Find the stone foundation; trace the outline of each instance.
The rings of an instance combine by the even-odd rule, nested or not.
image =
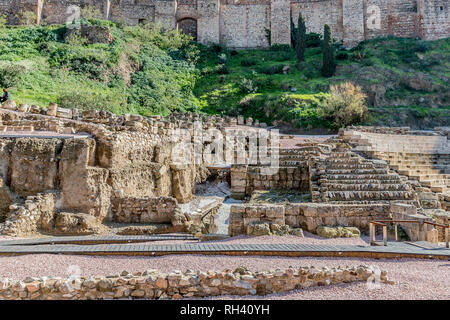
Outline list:
[[[368,231],[369,227],[369,222],[375,220],[385,220],[390,218],[390,208],[389,204],[331,204],[307,203],[291,204],[271,205],[272,204],[258,205],[252,205],[248,204],[238,205],[232,205],[230,215],[229,233],[233,236],[246,234],[249,224],[261,222],[267,222],[290,226],[292,228],[302,228],[309,232],[315,233],[318,226],[347,226],[356,227],[361,230]]]
[[[360,267],[332,268],[318,269],[314,267],[302,267],[298,269],[291,268],[286,270],[280,270],[264,272],[250,272],[243,266],[234,271],[228,270],[221,272],[210,271],[206,272],[196,272],[188,271],[184,273],[177,271],[167,274],[152,270],[132,274],[127,272],[107,277],[85,277],[65,279],[61,278],[27,278],[22,281],[11,281],[7,279],[0,280],[0,300],[48,300],[113,299],[127,298],[142,299],[176,299],[194,297],[203,297],[225,295],[265,295],[312,287],[366,281],[379,281],[383,283],[391,283],[387,278],[387,272],[383,271],[379,273],[365,265]]]
[[[113,221],[117,222],[138,223],[170,223],[177,209],[179,210],[178,203],[175,198],[168,197],[146,198],[125,197],[127,198],[116,198],[112,200],[113,208]]]

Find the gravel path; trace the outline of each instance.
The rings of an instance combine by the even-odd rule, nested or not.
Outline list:
[[[196,270],[223,270],[244,265],[253,270],[283,269],[289,267],[312,266],[321,267],[371,265],[387,271],[390,279],[397,283],[393,285],[382,285],[377,289],[371,289],[364,283],[315,288],[258,298],[275,299],[450,299],[450,262],[446,261],[407,259],[396,260],[388,259],[318,258],[309,257],[299,258],[273,257],[255,257],[207,256],[183,255],[156,257],[138,257],[112,256],[100,257],[57,255],[49,255],[45,254],[11,257],[0,257],[0,278],[23,279],[28,276],[57,276],[68,277],[75,270],[79,270],[79,274],[86,276],[91,275],[103,275],[118,274],[124,270],[132,272],[143,271],[147,269],[156,269],[166,272],[189,269]],[[238,297],[225,297],[219,299],[233,299]]]
[[[232,269],[244,265],[253,270],[270,270],[270,269],[306,266],[326,267],[369,265],[388,271],[389,279],[395,281],[395,285],[382,285],[378,288],[371,289],[364,283],[346,284],[334,286],[313,288],[281,294],[262,297],[236,297],[224,296],[219,299],[338,299],[450,299],[450,261],[410,259],[386,259],[340,258],[291,257],[223,256],[178,255],[157,257],[99,256],[56,255],[43,254],[22,256],[0,257],[0,278],[23,279],[29,276],[37,277],[42,276],[56,276],[67,277],[72,274],[74,270],[79,270],[79,274],[86,276],[91,275],[107,275],[118,274],[124,270],[131,272],[143,271],[149,269],[156,269],[165,272],[190,269],[195,270],[219,270]],[[344,244],[367,245],[367,238],[353,238],[323,239],[305,232],[305,238],[290,236],[279,237],[275,236],[253,237],[244,236],[209,242],[234,243],[293,243],[316,244]],[[171,243],[164,241],[159,243]],[[177,241],[172,243],[182,243]]]

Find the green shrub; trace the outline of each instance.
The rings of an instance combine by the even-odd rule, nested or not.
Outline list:
[[[102,19],[103,16],[99,9],[98,9],[94,6],[89,5],[84,7],[81,10],[81,17],[88,20],[98,19]]]
[[[256,93],[258,89],[254,82],[250,79],[244,78],[242,78],[238,85],[241,92],[244,93]]]
[[[291,47],[289,45],[285,44],[275,44],[271,46],[269,50],[277,52],[284,51],[291,51]]]
[[[0,30],[2,29],[6,26],[7,20],[6,15],[2,14],[0,14]]]
[[[320,47],[322,46],[322,35],[318,33],[310,33],[306,34],[306,46],[307,48]]]
[[[104,95],[97,93],[81,92],[76,91],[72,92],[65,93],[59,96],[57,100],[58,105],[63,108],[85,110],[90,110],[94,109],[99,110],[103,110],[117,113],[126,110],[126,100],[122,97]]]
[[[339,60],[348,60],[349,58],[349,54],[346,52],[338,52],[337,56],[336,54],[336,59]]]
[[[27,26],[35,25],[37,21],[37,14],[32,11],[20,11],[17,15],[18,20],[20,25]]]
[[[330,91],[325,103],[322,107],[322,114],[324,118],[332,122],[334,127],[339,128],[362,123],[368,119],[368,109],[366,103],[366,95],[362,92],[361,87],[356,86],[349,82],[345,82],[337,85],[330,86]]]
[[[227,74],[231,73],[230,72],[230,71],[229,67],[225,64],[220,64],[216,66],[216,73],[220,75]]]
[[[248,67],[253,66],[257,64],[257,61],[254,59],[245,59],[241,61],[241,66]]]
[[[277,74],[281,74],[283,73],[283,69],[284,65],[280,64],[281,65],[276,65],[265,67],[262,68],[260,72],[269,75]]]
[[[414,48],[413,49],[414,52],[424,53],[430,50],[430,49],[428,44],[424,42],[419,42],[421,43],[416,44]]]
[[[17,86],[20,82],[23,76],[25,71],[25,67],[15,64],[3,64],[5,65],[0,65],[0,87],[4,88],[8,88]]]

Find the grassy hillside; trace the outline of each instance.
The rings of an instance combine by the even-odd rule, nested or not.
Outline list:
[[[188,38],[176,32],[163,32],[157,29],[118,27],[112,23],[101,21],[92,22],[110,27],[114,42],[104,44],[98,43],[90,44],[82,37],[72,37],[65,40],[66,28],[60,26],[38,27],[18,27],[0,31],[0,74],[9,75],[2,85],[12,85],[12,97],[19,102],[45,106],[52,102],[57,102],[64,107],[86,109],[94,108],[103,109],[116,113],[165,114],[175,110],[195,110],[197,101],[192,92],[198,73],[195,67],[196,47]],[[192,61],[190,56],[192,50]]]
[[[158,28],[129,27],[105,21],[91,20],[84,23],[109,27],[113,39],[112,43],[92,43],[80,36],[66,37],[66,27],[60,26],[0,28],[0,85],[11,87],[12,98],[19,103],[37,104],[43,106],[55,101],[62,107],[85,109],[102,109],[117,113],[161,114],[166,115],[173,111],[191,111],[234,115],[243,114],[271,124],[276,120],[301,128],[329,128],[335,126],[329,117],[324,116],[330,84],[348,81],[361,85],[367,94],[370,115],[365,124],[394,125],[411,125],[415,127],[432,127],[438,125],[450,125],[450,92],[449,88],[450,66],[450,39],[428,42],[411,39],[386,38],[367,41],[348,52],[336,44],[337,69],[334,78],[323,78],[320,72],[322,57],[319,38],[310,34],[305,63],[298,63],[294,53],[288,46],[275,46],[266,50],[227,50],[219,46],[207,47],[191,42],[189,38],[175,31],[163,31]]]

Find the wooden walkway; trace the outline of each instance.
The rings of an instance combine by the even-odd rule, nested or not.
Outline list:
[[[293,256],[348,257],[383,258],[405,258],[450,259],[450,249],[442,247],[421,247],[402,242],[389,242],[387,246],[341,245],[286,244],[243,244],[209,243],[155,244],[143,244],[138,242],[143,242],[163,240],[198,240],[190,236],[177,235],[167,236],[116,236],[94,237],[67,237],[0,241],[0,255],[51,254],[94,255],[136,255],[157,256],[173,254],[227,255]]]

